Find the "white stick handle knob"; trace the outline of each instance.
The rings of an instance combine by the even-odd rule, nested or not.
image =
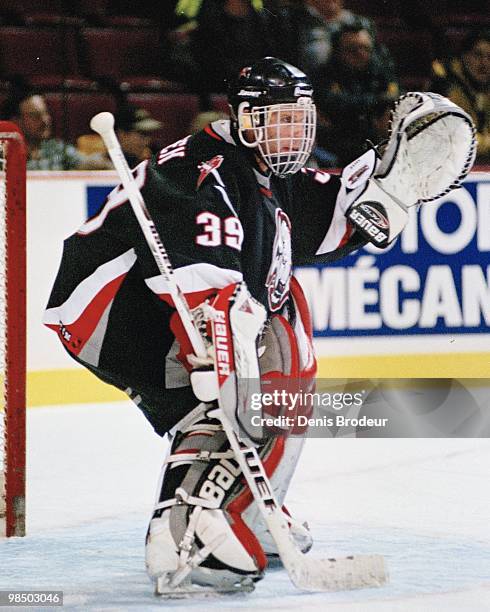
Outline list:
[[[110,149],[119,148],[119,144],[115,136],[114,129],[114,117],[112,113],[108,112],[101,112],[93,117],[90,122],[91,129],[99,134],[102,138],[107,148]]]

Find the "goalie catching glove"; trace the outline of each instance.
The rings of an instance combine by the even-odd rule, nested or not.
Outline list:
[[[381,159],[376,164],[374,151],[369,151],[344,169],[342,179],[349,199],[354,197],[354,203],[347,209],[346,216],[355,228],[370,242],[381,248],[388,246],[402,231],[408,220],[408,208],[435,200],[459,187],[473,165],[476,153],[475,129],[471,117],[455,104],[438,94],[412,92],[400,97],[393,112],[389,139]],[[363,177],[363,181],[356,181],[358,173]],[[366,182],[365,176],[372,176]],[[370,168],[370,174],[365,173]]]

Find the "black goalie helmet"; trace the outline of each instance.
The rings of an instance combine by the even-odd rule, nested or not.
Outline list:
[[[232,123],[240,141],[245,147],[256,148],[260,157],[275,175],[282,177],[295,173],[305,165],[311,153],[314,143],[316,127],[316,110],[312,98],[313,90],[307,76],[301,71],[288,63],[272,57],[266,57],[241,70],[237,78],[228,87],[228,99],[231,107]]]

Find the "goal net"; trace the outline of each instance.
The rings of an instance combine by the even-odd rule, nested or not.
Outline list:
[[[25,534],[25,383],[26,359],[26,233],[25,229],[26,159],[25,146],[21,133],[15,124],[0,121],[0,379],[1,391],[0,414],[0,536],[21,536]]]

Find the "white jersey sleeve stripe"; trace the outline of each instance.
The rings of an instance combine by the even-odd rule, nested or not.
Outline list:
[[[333,251],[338,248],[347,230],[347,220],[344,211],[337,205],[329,228],[322,242],[316,252],[316,255],[328,253]]]
[[[349,226],[345,214],[348,209],[363,192],[366,188],[367,182],[375,171],[377,162],[376,155],[373,149],[372,148],[343,169],[341,179],[341,187],[338,193],[333,217],[329,228],[320,246],[316,252],[317,255],[328,253],[333,251],[340,247],[344,238],[348,233]]]
[[[319,255],[331,252],[342,246],[343,239],[349,232],[352,227],[345,216],[346,212],[351,205],[361,194],[365,188],[364,184],[351,191],[347,191],[343,183],[338,193],[333,217],[328,230],[322,242],[316,252],[316,255]]]
[[[87,307],[106,285],[115,279],[128,272],[131,268],[136,260],[136,255],[134,249],[130,249],[116,258],[100,266],[89,276],[80,283],[66,301],[58,307],[47,309],[44,314],[43,323],[56,325],[61,321],[67,325],[77,321]]]
[[[180,288],[185,294],[203,291],[209,289],[220,289],[230,284],[239,282],[243,280],[243,276],[241,272],[216,266],[211,264],[203,263],[197,263],[175,269],[174,274],[176,282]],[[155,293],[159,295],[169,293],[168,286],[162,275],[159,275],[145,280],[148,287]]]

